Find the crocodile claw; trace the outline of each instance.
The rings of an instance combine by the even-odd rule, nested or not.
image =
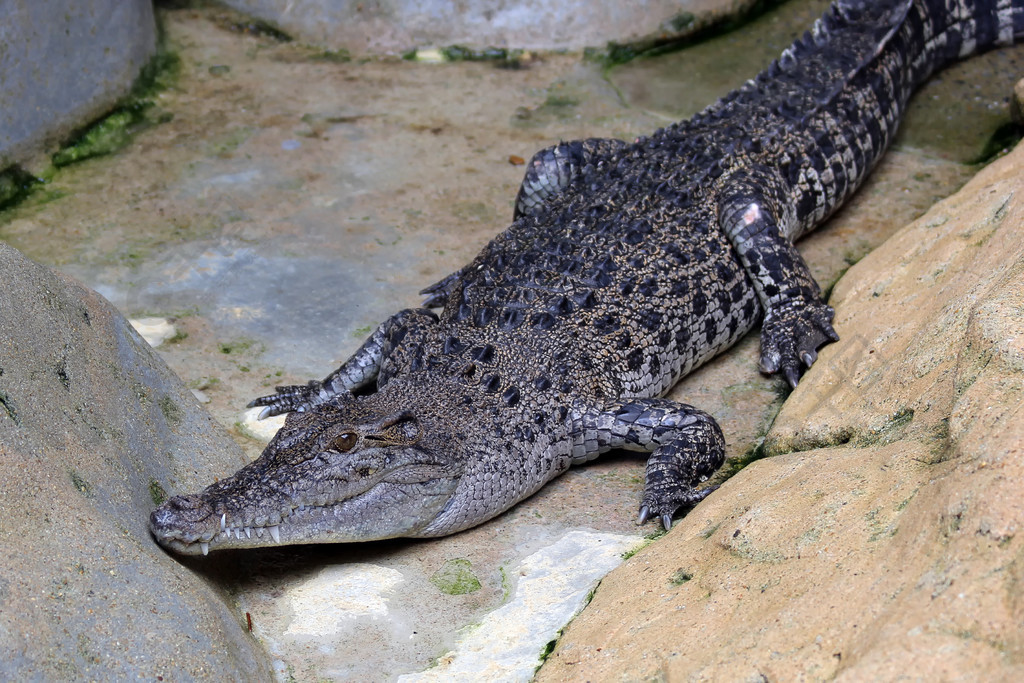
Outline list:
[[[640,510],[637,521],[637,525],[641,525],[645,523],[649,515],[650,511],[649,506],[643,505]]]
[[[302,412],[325,401],[327,396],[320,382],[313,380],[305,385],[295,385],[279,386],[275,388],[275,394],[257,398],[247,404],[248,408],[264,406],[258,416],[260,420],[285,413],[292,412]]]
[[[650,515],[651,510],[649,506],[643,505],[640,510],[637,521],[637,525],[641,525],[645,523]],[[667,513],[662,513],[659,518],[663,526],[666,531],[670,530],[672,525],[672,515]]]
[[[801,297],[789,300],[767,311],[762,325],[760,366],[763,372],[770,374],[780,372],[792,388],[796,388],[802,373],[816,361],[818,348],[823,344],[840,339],[830,323],[834,317],[834,309],[818,299],[808,300]]]

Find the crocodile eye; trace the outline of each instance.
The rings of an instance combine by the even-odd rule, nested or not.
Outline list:
[[[331,443],[331,449],[340,452],[346,452],[350,450],[355,446],[357,439],[357,434],[350,432],[345,432],[336,437]]]

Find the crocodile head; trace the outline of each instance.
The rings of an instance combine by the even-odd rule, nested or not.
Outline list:
[[[383,391],[362,397],[343,396],[303,413],[292,413],[259,458],[230,477],[214,483],[198,494],[170,498],[152,513],[149,526],[157,542],[181,554],[205,554],[214,549],[254,547],[287,544],[364,541],[419,535],[438,515],[453,496],[466,463],[448,421],[431,408],[418,409],[417,392],[403,391],[404,396],[392,396],[402,383],[392,382]],[[399,412],[388,408],[396,405],[409,406]]]

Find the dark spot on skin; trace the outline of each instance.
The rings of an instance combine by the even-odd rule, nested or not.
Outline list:
[[[486,306],[482,306],[474,313],[474,324],[478,327],[485,327],[493,320],[496,314],[495,310],[493,308]]]
[[[550,312],[555,315],[567,315],[573,312],[574,307],[571,301],[566,296],[560,296],[553,302],[549,308]]]
[[[637,289],[639,294],[645,297],[654,297],[657,293],[658,283],[655,277],[648,276],[640,283]]]
[[[446,339],[444,346],[444,353],[455,355],[459,354],[466,348],[455,336],[451,336]]]
[[[596,298],[593,291],[589,291],[573,294],[572,297],[573,301],[582,309],[589,309],[596,305]]]
[[[539,313],[532,316],[531,321],[531,325],[535,328],[541,330],[547,330],[552,328],[556,321],[555,317],[548,313]]]
[[[641,312],[639,319],[640,325],[651,332],[658,330],[664,317],[657,310],[649,309]]]
[[[494,353],[494,347],[491,345],[481,346],[475,347],[470,351],[470,355],[473,360],[482,363],[489,363],[493,361]]]
[[[502,399],[509,407],[516,405],[520,399],[520,394],[518,388],[514,386],[511,386],[505,390],[502,395]]]
[[[611,312],[607,312],[597,317],[592,323],[594,332],[600,335],[607,335],[615,332],[620,328],[620,324],[617,315]]]
[[[485,391],[492,393],[497,392],[501,386],[501,377],[496,373],[492,373],[484,376],[482,379],[481,384]]]
[[[534,388],[539,391],[544,391],[550,388],[551,384],[550,380],[546,377],[539,377],[534,380]]]
[[[524,317],[521,310],[514,308],[505,308],[501,314],[499,324],[501,328],[507,331],[513,330],[521,325]]]

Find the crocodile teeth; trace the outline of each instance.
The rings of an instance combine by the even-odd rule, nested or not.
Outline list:
[[[257,526],[255,529],[257,536],[257,537],[262,538],[264,533],[264,527]]]
[[[222,532],[226,530],[226,513],[222,513],[222,515],[220,521],[220,529]]]
[[[207,542],[201,542],[200,545],[203,556],[208,555],[209,551],[209,543]]]
[[[245,533],[247,538],[251,538],[252,536],[252,531],[250,527],[245,527],[244,530]]]
[[[279,526],[274,526],[267,527],[269,531],[273,539],[276,543],[280,543],[280,537]]]

